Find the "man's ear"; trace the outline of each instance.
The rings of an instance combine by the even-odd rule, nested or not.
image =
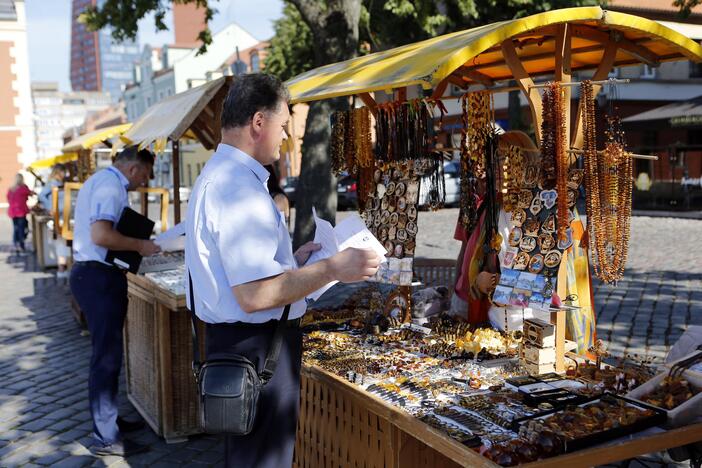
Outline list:
[[[255,133],[258,134],[260,133],[262,129],[264,124],[264,119],[265,117],[263,113],[264,112],[258,111],[253,115],[252,120],[252,127]]]

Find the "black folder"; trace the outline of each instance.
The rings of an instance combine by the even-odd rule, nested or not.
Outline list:
[[[123,211],[115,229],[125,236],[141,239],[149,239],[155,224],[155,222],[126,206]],[[118,267],[129,271],[136,274],[138,271],[143,257],[137,251],[122,251],[108,250],[105,261]]]

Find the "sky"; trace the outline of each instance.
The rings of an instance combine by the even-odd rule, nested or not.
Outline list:
[[[70,30],[71,0],[25,0],[26,8],[30,73],[32,81],[58,81],[60,90],[70,91],[69,71],[70,57]],[[215,33],[231,22],[236,22],[260,41],[270,38],[273,33],[273,21],[282,15],[282,0],[257,0],[253,2],[249,0],[212,0],[212,6],[218,10],[209,28]],[[156,33],[152,15],[141,20],[139,24],[139,43],[140,47],[148,43],[154,46],[160,46],[173,41],[173,31]],[[172,27],[172,15],[166,18],[167,26]]]

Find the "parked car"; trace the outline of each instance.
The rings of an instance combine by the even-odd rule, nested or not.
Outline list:
[[[294,177],[290,176],[285,179],[282,184],[282,188],[289,200],[290,207],[293,207],[295,203],[296,188],[298,181],[298,177]]]
[[[456,161],[444,162],[444,169],[445,199],[444,206],[454,206],[458,204],[460,199],[460,164]],[[429,176],[426,176],[421,179],[420,183],[419,202],[418,204],[421,208],[426,206],[429,198],[431,185]]]
[[[343,175],[339,177],[337,185],[337,210],[356,209],[358,205],[357,192],[357,181],[352,175]]]

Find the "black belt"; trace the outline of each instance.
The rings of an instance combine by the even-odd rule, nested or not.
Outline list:
[[[75,266],[84,266],[102,269],[107,271],[114,272],[126,273],[128,270],[123,270],[113,265],[106,264],[98,261],[79,261],[75,262]]]
[[[258,323],[239,322],[225,323],[206,323],[207,327],[228,328],[228,327],[235,328],[269,328],[273,329],[278,325],[279,320],[273,319],[266,322]],[[301,318],[287,320],[285,324],[286,328],[300,328]]]

